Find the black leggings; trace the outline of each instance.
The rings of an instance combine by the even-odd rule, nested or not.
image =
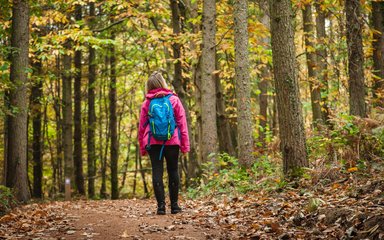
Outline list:
[[[164,148],[161,160],[159,160],[160,150],[161,152],[162,145],[151,145],[151,149],[149,151],[149,155],[151,160],[152,166],[152,182],[154,187],[157,186],[164,187],[163,181],[164,161],[165,156],[167,166],[168,178],[168,182],[169,186],[179,187],[179,183],[178,165],[179,149],[179,145],[170,145],[164,146]]]

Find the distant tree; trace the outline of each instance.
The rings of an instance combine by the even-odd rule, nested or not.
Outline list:
[[[9,94],[9,102],[12,114],[8,116],[7,123],[8,130],[7,137],[7,154],[6,165],[7,169],[6,176],[6,186],[14,189],[16,198],[20,201],[25,202],[30,199],[30,193],[28,187],[27,160],[27,125],[28,105],[27,88],[29,56],[28,58],[29,46],[29,7],[28,0],[14,0],[12,10],[12,19],[11,42],[12,52],[10,55],[11,64],[10,75],[10,80],[12,84]]]
[[[209,155],[213,153],[217,153],[218,149],[217,123],[216,108],[216,98],[215,67],[216,45],[215,39],[216,31],[216,25],[215,21],[216,17],[216,0],[205,0],[203,3],[203,38],[202,61],[201,65],[202,73],[201,91],[202,129],[202,146],[201,144],[203,162],[206,162],[210,160]]]
[[[316,127],[318,123],[321,123],[323,119],[322,115],[321,104],[321,94],[320,90],[321,86],[318,80],[317,67],[317,61],[314,42],[314,26],[312,18],[312,8],[311,3],[307,3],[302,11],[303,17],[303,24],[305,44],[305,49],[307,61],[308,75],[309,84],[311,96],[311,101],[313,121],[313,125]]]
[[[260,91],[259,98],[259,123],[260,127],[259,134],[259,140],[263,147],[267,146],[266,145],[266,135],[268,116],[268,90],[270,83],[269,79],[271,74],[270,72],[270,68],[269,64],[261,63],[265,65],[261,68],[260,81],[258,85]],[[270,20],[268,2],[264,0],[259,1],[259,5],[263,12],[260,18],[260,22],[263,24],[266,29],[270,29]],[[265,36],[261,40],[266,49],[270,49],[270,40],[271,42],[270,36]]]
[[[235,0],[234,5],[234,26],[235,34],[234,38],[235,42],[235,69],[236,91],[237,109],[238,137],[238,145],[239,151],[238,156],[240,164],[244,166],[249,166],[253,164],[255,158],[252,156],[253,146],[251,110],[251,101],[250,97],[251,93],[250,75],[249,68],[248,43],[248,22],[247,24],[248,16],[247,12],[248,10],[248,0]]]
[[[219,152],[225,152],[233,156],[237,155],[236,154],[235,147],[235,143],[233,140],[237,136],[233,136],[234,132],[231,128],[230,120],[226,111],[227,104],[226,103],[227,98],[226,97],[223,90],[224,87],[221,81],[220,75],[215,75],[216,89],[216,103],[217,103],[216,107],[217,113],[217,125],[219,148]],[[218,70],[220,64],[218,60],[218,54],[216,57],[216,69]]]
[[[327,38],[325,24],[325,16],[326,12],[322,7],[324,0],[315,1],[316,13],[316,34],[317,42],[321,46],[316,48],[317,62],[316,64],[317,76],[320,82],[321,100],[321,108],[322,112],[323,122],[328,123],[329,117],[328,97],[329,93],[328,75],[327,56],[328,55],[327,50],[326,40]]]
[[[349,85],[349,98],[350,114],[362,117],[366,117],[365,91],[364,76],[364,67],[363,69],[364,60],[362,38],[362,19],[360,1],[358,0],[345,0],[346,22],[346,33],[348,49],[348,63]]]
[[[290,0],[281,0],[279,1],[270,1],[271,31],[271,37],[274,77],[276,93],[280,139],[281,139],[280,147],[283,155],[283,170],[286,175],[296,175],[299,168],[308,166],[308,162],[306,152],[306,146],[301,104],[299,90],[295,60],[294,30],[292,22],[293,13]]]
[[[374,31],[373,36],[373,70],[375,75],[374,79],[373,90],[374,104],[381,107],[384,107],[384,2],[372,1],[372,27]]]

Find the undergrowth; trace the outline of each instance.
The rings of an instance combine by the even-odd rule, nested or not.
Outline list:
[[[10,189],[2,185],[0,185],[0,216],[4,215],[5,214],[11,210],[17,203]]]
[[[220,154],[216,156],[216,165],[211,162],[203,164],[203,173],[201,177],[195,180],[195,184],[188,189],[187,195],[192,198],[201,197],[211,195],[230,195],[243,194],[252,191],[266,190],[264,191],[281,190],[289,186],[297,187],[297,183],[303,187],[309,187],[321,184],[329,184],[340,179],[348,177],[350,174],[361,177],[369,177],[373,174],[379,174],[384,172],[384,127],[377,121],[370,119],[362,119],[347,115],[339,115],[338,117],[331,120],[332,127],[324,127],[312,132],[307,138],[307,147],[310,166],[302,169],[301,180],[298,182],[288,182],[284,177],[281,170],[282,160],[279,158],[276,162],[276,152],[267,151],[262,155],[256,158],[255,163],[248,169],[240,166],[238,159],[225,153]]]
[[[238,159],[225,153],[222,153],[216,156],[217,161],[216,165],[211,162],[203,164],[203,172],[200,178],[195,179],[195,185],[188,189],[187,195],[192,198],[201,197],[214,194],[233,195],[240,194],[244,194],[250,191],[255,191],[261,188],[266,189],[274,189],[284,187],[286,183],[278,172],[281,172],[279,167],[265,155],[259,157],[257,161],[248,169],[240,166]]]

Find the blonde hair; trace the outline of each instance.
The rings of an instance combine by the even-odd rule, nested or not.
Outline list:
[[[161,88],[168,88],[168,87],[165,80],[162,75],[161,72],[157,71],[156,71],[152,73],[148,79],[147,83],[146,84],[146,92],[147,92],[154,89]]]

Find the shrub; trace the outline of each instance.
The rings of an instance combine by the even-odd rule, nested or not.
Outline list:
[[[2,185],[0,185],[0,216],[5,214],[14,207],[17,203],[10,189]]]
[[[275,187],[284,187],[284,181],[280,181],[280,178],[265,178],[272,175],[276,176],[276,169],[279,168],[270,162],[267,156],[263,156],[257,159],[251,168],[247,169],[240,166],[238,159],[226,153],[222,153],[217,156],[217,164],[215,165],[211,162],[203,164],[203,169],[201,177],[195,180],[194,187],[190,187],[188,190],[188,196],[193,198],[215,194],[222,194],[231,195],[240,193],[241,194],[260,189],[260,187],[268,188]]]

